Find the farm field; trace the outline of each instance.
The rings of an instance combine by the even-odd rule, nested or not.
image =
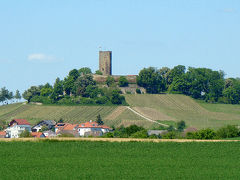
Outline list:
[[[156,95],[148,94],[134,95],[126,94],[125,96],[128,103],[133,110],[150,119],[158,122],[170,125],[171,124],[175,124],[177,121],[184,120],[188,127],[194,127],[199,129],[208,127],[216,129],[228,124],[240,125],[240,105],[212,104],[206,103],[202,101],[197,101],[187,96],[174,94],[162,94]],[[160,127],[158,124],[151,122],[136,114],[124,106],[76,106],[32,105],[26,104],[26,105],[18,103],[5,106],[0,106],[0,121],[4,120],[8,122],[14,118],[23,118],[28,120],[32,125],[39,121],[48,119],[58,121],[61,117],[65,122],[78,123],[96,119],[96,115],[100,114],[103,120],[106,125],[118,127],[122,125],[127,126],[134,124],[148,128]]]
[[[169,120],[173,121],[177,121],[184,120],[188,126],[195,127],[199,129],[204,128],[218,128],[228,124],[240,125],[240,105],[215,104],[205,103],[201,101],[197,101],[187,96],[175,94],[164,94],[156,95],[148,94],[140,95],[125,95],[127,101],[130,105],[134,109],[144,115],[155,120],[164,121],[164,120],[169,121]]]
[[[188,143],[160,142],[162,143],[138,142],[110,142],[68,141],[55,142],[53,141],[42,141],[38,142],[0,142],[0,156],[1,162],[0,175],[1,179],[29,179],[121,179],[238,179],[240,173],[238,168],[239,164],[239,142],[204,142],[198,143],[194,142]]]

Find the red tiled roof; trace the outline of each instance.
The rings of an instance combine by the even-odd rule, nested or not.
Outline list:
[[[98,125],[98,123],[94,122],[87,122],[85,123],[81,123],[79,126],[79,128],[93,128],[98,127],[96,128],[110,129],[108,126],[102,125]]]
[[[27,120],[23,119],[13,119],[10,123],[11,126],[15,121],[18,125],[31,125]]]
[[[72,130],[77,126],[79,125],[76,124],[68,124],[64,126],[63,129],[64,130]]]
[[[32,132],[31,135],[33,137],[40,138],[40,136],[44,133],[40,132]]]
[[[5,136],[6,134],[6,132],[4,131],[0,131],[0,135]]]

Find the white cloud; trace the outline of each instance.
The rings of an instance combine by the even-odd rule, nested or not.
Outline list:
[[[36,62],[47,63],[52,63],[62,61],[62,59],[59,59],[54,56],[41,53],[34,53],[36,54],[32,54],[28,55],[28,60],[32,62]]]

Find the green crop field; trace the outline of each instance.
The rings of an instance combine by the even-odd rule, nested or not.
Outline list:
[[[0,178],[8,180],[11,179],[202,179],[239,179],[240,173],[239,168],[239,142],[216,142],[218,143],[208,142],[177,143],[171,142],[153,143],[147,142],[95,142],[81,141],[43,142],[0,142],[0,157],[1,161]]]
[[[133,110],[148,118],[161,123],[170,124],[175,124],[176,121],[184,120],[188,127],[194,127],[199,129],[208,127],[217,129],[218,128],[228,124],[240,125],[240,105],[212,104],[206,103],[202,101],[197,101],[187,96],[174,94],[161,94],[157,95],[147,94],[138,94],[134,95],[126,94],[125,96],[128,103]],[[127,126],[132,124],[136,124],[148,128],[158,127],[158,124],[148,121],[144,118],[136,114],[123,106],[65,106],[29,105],[19,104],[0,106],[0,121],[4,120],[8,122],[14,118],[23,118],[28,120],[32,125],[41,120],[54,120],[58,121],[61,117],[65,122],[78,123],[91,120],[95,120],[97,115],[100,114],[106,125],[118,127],[122,125]]]

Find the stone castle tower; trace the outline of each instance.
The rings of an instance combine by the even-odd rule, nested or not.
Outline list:
[[[112,51],[99,51],[99,69],[103,74],[104,75],[112,75]]]

